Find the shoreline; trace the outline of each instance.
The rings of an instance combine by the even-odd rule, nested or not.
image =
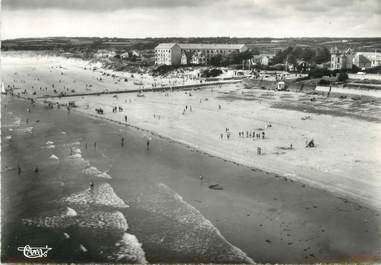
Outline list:
[[[164,183],[175,191],[217,227],[226,240],[246,253],[256,261],[264,263],[274,262],[302,263],[304,254],[316,254],[316,261],[330,258],[334,260],[349,260],[352,246],[340,244],[335,247],[337,239],[348,240],[377,222],[374,211],[351,201],[347,203],[326,191],[324,197],[318,189],[308,186],[303,189],[299,183],[278,178],[272,173],[248,167],[198,150],[156,133],[151,133],[158,140],[152,147],[152,152],[145,152],[144,141],[139,142],[141,132],[152,132],[143,128],[131,126],[89,115],[76,110],[73,114],[73,118],[86,121],[91,118],[87,123],[101,126],[103,133],[110,132],[114,139],[111,144],[118,148],[106,153],[98,138],[100,152],[113,161],[113,166],[109,174],[114,177],[111,181],[116,193],[130,205],[130,210],[126,211],[132,233],[141,239],[148,253],[153,251],[153,255],[161,256],[160,251],[154,245],[144,244],[151,237],[140,227],[141,219],[140,211],[129,211],[140,204],[140,199],[135,197],[142,191],[142,187],[136,188],[137,181]],[[158,165],[162,165],[161,155],[170,159],[163,164],[171,163],[177,168],[169,179],[166,171],[155,174],[155,166],[150,167],[149,172],[142,172],[131,169],[131,165],[122,164],[126,156],[122,154],[130,153],[128,149],[121,149],[115,136],[120,136],[121,126],[132,128],[126,132],[128,146],[132,152],[145,153],[147,163],[157,161]],[[187,166],[191,171],[183,171],[185,158],[196,158],[201,160],[202,165],[208,164],[209,170],[215,172],[208,183],[221,183],[225,191],[214,191],[205,186],[199,184],[197,167]],[[98,169],[106,170],[104,161],[92,162]],[[363,216],[369,219],[370,224],[366,223],[362,229],[358,226]],[[135,172],[133,179],[125,178],[128,171]],[[342,230],[334,227],[342,221]],[[64,109],[60,109],[61,116],[66,116]],[[362,242],[366,245],[361,237],[353,242]],[[310,247],[311,251],[303,252],[303,248]],[[44,105],[38,102],[38,107],[42,109]],[[152,214],[149,220],[157,220]],[[304,207],[311,207],[307,213]],[[273,196],[281,199],[274,201]],[[289,232],[293,237],[286,237]],[[19,101],[26,101],[24,97]],[[326,232],[319,232],[324,228]],[[194,161],[196,166],[199,161]],[[271,244],[266,241],[271,239]],[[123,171],[126,166],[127,172]],[[330,214],[335,214],[329,218]]]
[[[188,142],[173,138],[169,136],[163,135],[153,130],[151,130],[128,123],[125,123],[108,118],[100,115],[92,114],[78,108],[72,108],[71,110],[93,119],[98,119],[103,120],[125,127],[129,127],[139,131],[145,132],[157,137],[164,139],[171,143],[175,143],[181,145],[190,150],[212,157],[237,165],[242,166],[254,171],[261,171],[267,173],[274,174],[284,179],[291,179],[292,181],[296,181],[302,184],[305,184],[317,189],[328,192],[333,195],[340,199],[344,199],[342,197],[346,197],[345,199],[349,199],[353,200],[352,202],[360,204],[365,207],[375,210],[381,213],[381,204],[377,204],[377,200],[371,203],[367,200],[362,198],[353,193],[350,193],[347,191],[340,190],[336,188],[335,190],[327,189],[325,185],[313,180],[303,178],[303,176],[299,176],[299,177],[282,174],[283,173],[275,170],[269,170],[243,163],[242,161],[237,161],[231,158],[222,156],[208,151],[203,149],[199,146],[194,145]],[[42,105],[45,103],[41,102],[39,103]]]

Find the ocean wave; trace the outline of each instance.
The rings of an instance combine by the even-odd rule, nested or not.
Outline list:
[[[78,141],[70,143],[68,143],[64,144],[64,146],[68,147],[72,147],[78,145],[80,145],[80,142]],[[66,135],[66,132],[65,133]]]
[[[84,159],[80,154],[76,154],[76,155],[69,156],[63,159],[62,164],[65,165],[66,165],[71,168],[75,167],[78,168],[82,169],[87,167],[91,164],[90,163],[89,161]]]
[[[43,216],[32,218],[26,218],[22,219],[22,224],[29,226],[33,226],[42,228],[59,229],[77,228],[78,229],[85,233],[87,232],[96,235],[101,236],[105,233],[111,232],[115,234],[121,234],[127,231],[128,227],[128,224],[126,219],[122,213],[118,211],[95,211],[86,213],[82,213],[78,214],[75,210],[72,209],[67,212],[60,215],[50,216]]]
[[[75,154],[81,154],[81,149],[77,148],[78,147],[73,147],[72,150]]]
[[[112,179],[112,177],[108,174],[105,172],[101,172],[100,170],[93,166],[87,168],[82,171],[85,175],[92,176],[94,176],[100,178]]]
[[[27,133],[32,133],[33,127],[26,127],[24,128],[19,128],[15,129],[19,132],[22,131],[20,132]]]
[[[78,215],[76,211],[74,209],[67,207],[67,210],[65,215],[68,216],[77,216]]]
[[[74,154],[68,157],[71,159],[83,158],[82,157],[82,155],[77,153],[78,154]]]
[[[49,158],[50,159],[58,160],[59,159],[56,155],[52,154]]]
[[[76,217],[66,216],[46,216],[44,217],[30,218],[26,218],[22,219],[22,223],[25,225],[38,227],[43,228],[50,228],[54,229],[61,228],[67,228],[76,224]]]
[[[124,263],[146,264],[147,262],[143,248],[142,250],[142,245],[135,236],[127,233],[124,233],[121,240],[118,241],[115,245],[115,250],[111,251],[111,255],[107,256],[108,261],[114,261]]]
[[[88,189],[65,198],[61,201],[68,203],[76,205],[93,205],[93,204],[101,206],[107,206],[119,208],[128,208],[129,206],[121,199],[116,195],[112,187],[108,183],[104,183],[99,185],[96,185],[92,191]]]
[[[136,202],[137,206],[160,216],[165,216],[170,220],[176,221],[172,226],[172,230],[163,237],[159,235],[153,235],[149,237],[150,243],[154,243],[158,244],[162,247],[170,250],[184,256],[196,257],[204,262],[223,263],[253,263],[255,262],[241,250],[233,245],[225,239],[218,229],[195,208],[184,200],[180,195],[164,184],[157,185],[149,196],[146,194],[139,197]]]
[[[87,175],[91,176],[96,175],[102,173],[102,172],[95,167],[94,166],[90,166],[92,167],[89,167],[83,170],[82,172]]]
[[[21,124],[21,119],[18,117],[11,117],[10,123],[8,124],[2,124],[3,129],[4,128],[13,127],[19,127]],[[9,113],[7,114],[13,114],[11,113],[7,112]]]

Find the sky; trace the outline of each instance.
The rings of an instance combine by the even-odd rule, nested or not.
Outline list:
[[[220,36],[241,37],[381,37],[381,0],[1,0],[1,39],[7,39],[29,37],[48,37],[59,36],[82,37],[212,37]]]

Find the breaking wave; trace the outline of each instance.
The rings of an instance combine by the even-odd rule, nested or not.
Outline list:
[[[48,216],[44,216],[33,218],[26,218],[22,220],[23,224],[30,226],[45,228],[56,229],[66,229],[70,227],[75,228],[79,228],[83,231],[89,230],[87,231],[94,233],[101,233],[106,232],[123,233],[128,230],[128,226],[127,221],[122,213],[118,211],[93,211],[95,212],[86,213],[84,212],[79,214],[69,213],[63,213],[62,215]],[[72,211],[77,212],[75,210],[71,209]]]
[[[197,257],[204,262],[221,263],[248,263],[252,264],[255,262],[241,250],[233,245],[225,239],[218,229],[195,208],[184,200],[180,195],[164,184],[160,184],[155,187],[155,192],[152,192],[150,196],[139,196],[136,203],[142,208],[159,216],[165,216],[170,220],[176,221],[171,227],[171,231],[167,232],[171,235],[164,235],[171,240],[164,240],[157,236],[152,236],[148,239],[153,243],[182,255],[192,257]]]
[[[100,170],[93,166],[87,168],[82,171],[85,175],[98,177],[101,178],[112,179],[112,177],[108,174],[105,172],[100,171]]]
[[[146,257],[145,259],[145,254],[142,248],[142,245],[134,235],[126,233],[124,233],[121,239],[116,243],[115,242],[116,249],[110,253],[112,254],[106,257],[110,261],[134,263],[139,264],[146,264],[147,262]]]
[[[116,195],[112,187],[108,183],[104,183],[94,187],[93,190],[87,189],[81,192],[72,195],[62,200],[63,202],[75,205],[93,205],[106,206],[118,208],[128,208],[129,206],[121,199]]]

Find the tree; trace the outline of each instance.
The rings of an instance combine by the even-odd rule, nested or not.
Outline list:
[[[347,80],[348,78],[348,74],[344,72],[339,72],[341,73],[337,73],[336,76],[336,81],[339,82],[343,82]]]
[[[223,56],[220,54],[218,54],[216,55],[212,57],[211,56],[210,63],[211,65],[216,66],[222,66],[223,64]]]
[[[320,64],[326,62],[330,60],[330,54],[329,50],[325,47],[321,47],[316,50],[316,56],[314,57],[314,61],[318,64]]]

